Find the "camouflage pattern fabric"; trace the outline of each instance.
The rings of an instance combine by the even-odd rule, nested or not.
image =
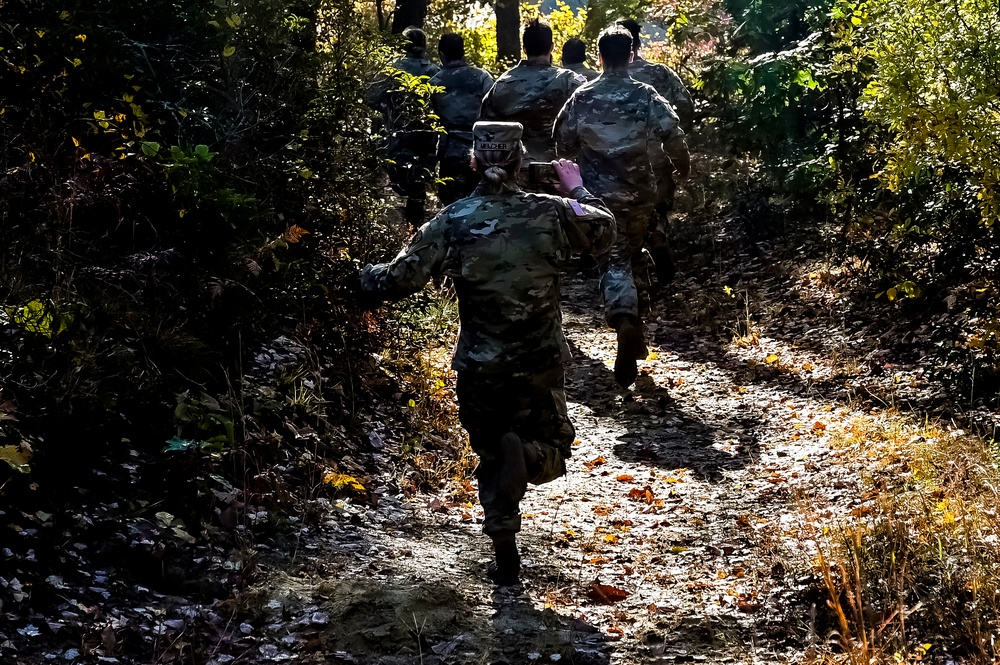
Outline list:
[[[442,69],[425,57],[417,57],[408,54],[396,60],[391,66],[391,68],[403,71],[413,76],[424,76],[433,77]]]
[[[424,222],[426,186],[432,179],[437,157],[438,133],[429,128],[422,117],[413,117],[407,110],[406,94],[399,88],[398,72],[403,72],[412,76],[433,76],[441,69],[427,59],[406,55],[393,63],[388,69],[388,73],[370,86],[366,96],[367,102],[382,113],[386,139],[383,148],[386,173],[395,192],[406,199],[403,218],[412,225],[417,227]]]
[[[415,234],[409,245],[391,263],[368,266],[361,272],[363,290],[387,298],[402,298],[419,290],[436,274],[452,278],[458,296],[461,327],[452,367],[457,370],[472,370],[489,373],[527,371],[569,360],[570,352],[562,331],[560,303],[560,274],[567,266],[572,252],[601,255],[614,243],[615,220],[599,200],[581,187],[574,191],[575,200],[560,197],[522,192],[515,186],[494,195],[481,185],[472,195],[445,208]]]
[[[563,64],[563,68],[582,76],[588,81],[592,80],[598,77],[600,73],[588,67],[583,63],[575,63],[571,64]]]
[[[503,73],[483,99],[480,112],[480,119],[520,122],[524,127],[523,142],[527,152],[524,161],[549,161],[556,158],[551,134],[552,124],[560,110],[575,90],[587,80],[583,77],[568,70],[554,67],[549,64],[529,64],[527,60]]]
[[[671,262],[669,242],[669,212],[673,210],[674,197],[676,186],[673,176],[674,168],[670,160],[662,150],[654,149],[649,156],[657,184],[656,205],[652,213],[646,238],[644,243],[657,261]],[[672,105],[679,118],[681,128],[686,132],[690,132],[693,126],[694,108],[692,97],[675,71],[663,64],[650,62],[636,56],[629,66],[629,73],[635,79],[651,86]]]
[[[629,74],[636,80],[651,86],[665,99],[670,103],[679,118],[681,129],[689,133],[693,125],[694,110],[693,99],[678,74],[670,68],[660,63],[654,63],[636,56],[628,67]]]
[[[559,114],[553,129],[559,155],[577,158],[585,186],[602,198],[615,215],[618,225],[618,238],[612,252],[603,260],[601,285],[606,319],[610,325],[620,315],[638,316],[648,301],[648,281],[644,259],[641,252],[657,190],[649,154],[654,147],[662,146],[668,154],[687,157],[687,150],[677,117],[670,105],[649,86],[631,79],[627,72],[611,70],[577,90]]]
[[[458,371],[457,391],[460,421],[469,434],[470,445],[480,460],[475,473],[478,479],[480,501],[485,513],[483,531],[488,534],[505,531],[516,532],[522,528],[518,502],[513,501],[496,490],[502,479],[500,437],[511,430],[520,437],[526,450],[526,457],[536,462],[528,465],[528,480],[535,485],[549,482],[565,474],[565,459],[570,457],[575,431],[567,413],[563,368],[559,364],[526,372],[504,373],[483,373],[471,371]]]
[[[447,133],[439,142],[439,176],[444,182],[439,186],[438,197],[445,206],[470,194],[480,179],[470,166],[470,155],[472,147],[472,128],[477,119],[482,98],[493,85],[493,78],[487,71],[470,66],[464,62],[447,64],[429,81],[432,85],[444,87],[445,92],[433,94],[432,99],[434,109]]]

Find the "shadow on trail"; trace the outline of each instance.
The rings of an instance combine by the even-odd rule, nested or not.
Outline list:
[[[509,590],[494,590],[490,600],[483,599],[481,589],[460,579],[428,579],[418,573],[375,581],[367,576],[348,577],[323,590],[329,597],[330,628],[325,640],[335,650],[334,655],[349,656],[348,662],[375,665],[400,665],[418,662],[428,665],[459,665],[478,663],[518,665],[532,661],[551,662],[557,660],[582,665],[606,665],[610,662],[609,645],[598,629],[579,619],[562,615],[550,609],[539,610],[529,596]]]
[[[626,394],[615,384],[611,371],[599,360],[587,357],[580,349],[571,343],[575,361],[567,366],[567,395],[569,400],[585,405],[596,418],[613,418],[619,429],[624,428],[625,432],[618,435],[613,451],[623,461],[650,465],[668,469],[688,468],[707,480],[715,482],[722,479],[725,472],[742,468],[755,459],[759,451],[758,419],[739,412],[714,412],[710,420],[674,398],[666,387],[659,385],[648,375],[640,374],[633,389]]]

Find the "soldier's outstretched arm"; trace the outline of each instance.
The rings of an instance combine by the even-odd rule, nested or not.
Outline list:
[[[614,217],[600,198],[593,195],[583,186],[578,165],[568,160],[560,159],[552,162],[560,179],[563,190],[568,191],[571,197],[556,199],[564,230],[571,248],[575,253],[585,253],[598,256],[609,250],[614,243],[616,236],[616,226]]]
[[[433,275],[439,274],[446,253],[444,228],[447,215],[438,215],[422,227],[415,233],[408,246],[400,252],[394,260],[388,263],[368,265],[360,272],[361,291],[383,299],[399,299],[415,293],[425,286]]]

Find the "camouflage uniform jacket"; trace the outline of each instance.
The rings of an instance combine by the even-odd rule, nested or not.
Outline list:
[[[441,156],[455,157],[468,156],[472,147],[472,128],[477,119],[482,98],[493,85],[493,77],[484,70],[461,62],[447,65],[430,79],[431,85],[445,87],[445,92],[432,94],[432,102],[435,111],[447,132],[447,138],[442,143]]]
[[[525,127],[522,139],[527,153],[525,161],[549,161],[555,157],[551,134],[552,124],[559,111],[572,94],[585,80],[581,75],[549,65],[535,65],[522,61],[502,75],[483,99],[479,119],[519,122]]]
[[[413,76],[425,76],[432,77],[439,73],[441,68],[426,58],[420,58],[410,55],[405,55],[392,64],[391,68],[403,71]]]
[[[575,63],[568,65],[564,64],[563,67],[571,71],[584,77],[588,81],[595,79],[600,75],[598,72],[588,67],[583,63]]]
[[[634,79],[651,86],[672,105],[679,118],[681,128],[686,132],[690,132],[693,124],[694,108],[692,97],[677,73],[665,65],[648,61],[636,56],[628,67],[629,73]]]
[[[560,276],[573,252],[604,253],[615,240],[615,220],[599,200],[582,187],[573,190],[574,199],[523,192],[513,185],[499,194],[488,193],[482,185],[471,196],[453,203],[418,230],[407,247],[390,263],[366,267],[361,274],[362,290],[389,298],[401,298],[420,290],[433,275],[448,275],[454,282],[458,297],[461,328],[452,366],[457,370],[474,370],[488,373],[542,370],[570,359],[570,352],[562,331],[560,304]]]
[[[612,210],[653,203],[657,185],[649,159],[650,148],[662,145],[668,155],[686,154],[687,150],[677,117],[670,105],[649,86],[631,79],[625,71],[606,71],[598,78],[577,90],[559,114],[553,130],[560,156],[576,156],[585,186],[603,199]]]

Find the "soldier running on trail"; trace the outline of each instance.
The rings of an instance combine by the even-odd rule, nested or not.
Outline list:
[[[414,77],[432,77],[441,69],[425,57],[426,35],[421,29],[411,27],[404,30],[404,56],[396,60],[389,68],[389,74],[372,84],[367,95],[368,103],[382,113],[386,137],[385,152],[387,173],[393,189],[406,200],[403,212],[404,219],[415,227],[423,223],[427,185],[432,177],[436,158],[438,135],[417,110],[413,101],[400,84],[399,71]]]
[[[676,270],[674,260],[668,243],[669,213],[673,209],[676,186],[673,174],[673,163],[656,145],[649,155],[657,183],[657,196],[645,242],[654,263],[661,286],[673,280]],[[636,80],[650,85],[672,105],[679,118],[681,128],[688,134],[692,129],[694,113],[693,99],[681,79],[675,71],[663,64],[650,62],[640,57],[639,53],[642,43],[640,35],[641,25],[632,19],[622,19],[617,22],[628,30],[632,36],[633,59],[629,65],[629,73]]]
[[[472,196],[452,203],[418,231],[409,244],[391,263],[368,266],[361,273],[362,291],[395,300],[418,291],[436,274],[452,278],[458,298],[461,326],[452,366],[457,372],[457,393],[460,419],[481,462],[476,470],[481,504],[485,512],[484,531],[493,543],[496,560],[487,573],[496,585],[513,585],[519,580],[520,558],[515,538],[522,525],[519,505],[529,482],[539,485],[564,475],[575,432],[566,411],[563,364],[571,355],[561,327],[560,278],[573,252],[603,254],[615,237],[615,220],[599,200],[584,188],[577,165],[563,160],[554,164],[563,188],[572,198],[522,192],[514,180],[523,160],[522,129],[518,123],[479,122],[474,125],[474,161],[482,180]]]
[[[575,38],[571,38],[564,43],[562,50],[562,67],[580,75],[589,81],[600,76],[598,72],[588,67],[584,64],[586,59],[586,45],[581,39]]]
[[[438,198],[444,206],[470,194],[479,182],[479,176],[471,169],[470,156],[472,145],[472,128],[477,118],[481,101],[494,83],[492,76],[484,70],[470,65],[465,61],[465,47],[461,35],[450,33],[440,37],[438,49],[443,69],[432,77],[430,83],[444,88],[444,92],[432,94],[434,109],[447,133],[439,142],[439,176],[444,182],[438,187]]]
[[[584,77],[564,69],[553,67],[551,63],[553,40],[551,28],[535,19],[524,28],[522,41],[526,59],[501,75],[482,101],[480,116],[481,120],[494,120],[520,122],[524,128],[524,143],[527,153],[525,161],[550,161],[556,157],[551,132],[552,124],[563,105],[573,92],[586,81]]]
[[[682,176],[688,172],[688,153],[677,115],[669,104],[649,86],[632,79],[627,71],[631,55],[631,36],[625,28],[615,25],[605,30],[597,42],[603,72],[600,77],[578,89],[559,113],[553,131],[560,156],[577,156],[585,186],[604,200],[616,217],[618,238],[610,254],[601,260],[601,287],[607,323],[617,331],[618,349],[614,372],[616,381],[625,388],[631,385],[637,376],[636,361],[647,356],[641,316],[649,307],[648,282],[642,248],[656,191],[656,184],[648,156],[653,148],[661,146]]]

